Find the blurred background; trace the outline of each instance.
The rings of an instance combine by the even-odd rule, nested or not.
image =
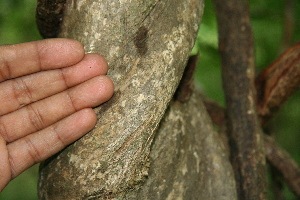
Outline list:
[[[299,0],[250,0],[250,6],[251,18],[254,34],[257,72],[259,72],[271,63],[275,58],[279,56],[286,47],[291,45],[300,39],[300,5]],[[224,97],[222,89],[221,80],[220,61],[218,53],[217,30],[216,20],[211,0],[206,0],[205,11],[200,29],[194,49],[192,53],[200,52],[200,60],[196,74],[196,83],[202,89],[206,96],[218,102],[224,106]],[[42,39],[38,32],[35,22],[35,14],[36,0],[0,0],[0,45],[25,42]],[[300,91],[298,91],[286,104],[272,121],[269,128],[276,138],[279,144],[286,149],[297,162],[300,163]],[[37,199],[37,183],[38,165],[31,168],[12,181],[0,195],[0,200],[33,200]],[[284,195],[287,200],[297,199],[284,184]],[[277,199],[270,188],[270,199]],[[292,6],[286,6],[287,3],[292,3]],[[288,20],[286,20],[287,16],[293,16]]]

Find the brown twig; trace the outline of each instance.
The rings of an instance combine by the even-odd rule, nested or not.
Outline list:
[[[257,118],[255,104],[254,71],[253,40],[248,11],[248,5],[246,0],[214,0],[216,10],[219,32],[219,50],[221,55],[222,65],[222,70],[223,86],[226,98],[226,105],[227,127],[231,149],[231,159],[235,174],[237,185],[237,190],[239,199],[266,199],[266,190],[267,182],[266,178],[265,159],[262,146],[262,132]]]
[[[286,181],[286,182],[290,189],[294,192],[296,196],[300,198],[300,169],[296,162],[282,149],[278,146],[274,140],[269,136],[265,135],[264,137],[266,153],[268,160],[276,169],[280,171]]]
[[[300,88],[300,42],[298,42],[278,58],[268,67],[263,71],[259,75],[255,82],[258,95],[257,101],[258,107],[258,113],[261,119],[263,127],[269,120],[286,101],[290,96]]]

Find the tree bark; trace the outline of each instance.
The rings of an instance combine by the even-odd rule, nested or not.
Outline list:
[[[231,162],[234,169],[237,185],[237,190],[239,199],[267,199],[267,193],[266,162],[263,143],[263,134],[260,123],[257,116],[256,99],[256,92],[254,84],[254,74],[255,69],[254,62],[253,37],[250,22],[248,1],[244,0],[228,0],[225,2],[221,0],[214,0],[217,15],[219,38],[219,48],[222,64],[222,77],[226,103],[227,131],[229,138]]]
[[[202,199],[236,199],[236,193],[234,176],[229,160],[226,155],[223,145],[214,129],[199,95],[195,92],[183,103],[172,99],[183,73],[185,65],[195,39],[203,11],[203,0],[160,0],[136,1],[126,0],[122,1],[112,0],[108,1],[92,0],[66,0],[63,21],[60,28],[59,37],[65,37],[77,39],[85,45],[86,52],[96,52],[105,56],[109,63],[109,75],[115,83],[115,94],[111,100],[99,107],[95,108],[98,118],[97,126],[88,134],[55,156],[43,163],[40,168],[39,187],[39,199]]]

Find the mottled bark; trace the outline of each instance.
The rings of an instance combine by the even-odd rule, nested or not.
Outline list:
[[[141,199],[145,200],[160,199],[172,199],[176,200],[180,199],[184,200],[189,199],[225,199],[232,200],[236,199],[236,192],[234,176],[233,172],[221,139],[214,129],[203,104],[200,96],[197,92],[191,95],[190,99],[182,103],[178,101],[171,101],[170,105],[166,112],[157,132],[152,148],[151,147],[149,177],[139,192],[127,199]]]
[[[109,75],[115,83],[115,95],[109,102],[95,109],[98,116],[98,122],[94,130],[52,158],[43,163],[40,168],[39,193],[40,199],[194,199],[235,199],[235,186],[232,170],[228,160],[224,153],[222,145],[214,131],[199,97],[193,96],[185,103],[174,102],[170,103],[183,73],[184,67],[194,42],[203,11],[203,0],[161,0],[133,1],[67,0],[65,5],[64,16],[59,37],[65,37],[77,39],[83,43],[87,52],[96,52],[105,56],[109,63]]]

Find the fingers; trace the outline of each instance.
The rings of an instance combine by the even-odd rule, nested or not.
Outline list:
[[[59,120],[60,120],[83,108],[94,107],[108,100],[113,95],[113,83],[107,76],[98,76],[72,88],[47,98],[24,107],[16,111],[3,116],[0,119],[0,133],[5,140],[9,143],[27,135],[43,129]]]
[[[75,40],[58,38],[60,39],[50,39],[31,42],[13,45],[6,45],[0,47],[0,82],[13,78],[45,70],[54,69],[60,68],[73,65],[77,63],[84,58],[84,49],[82,44]]]
[[[114,87],[112,81],[105,75],[107,71],[107,64],[104,58],[96,54],[89,54],[85,55],[83,45],[77,41],[69,39],[49,39],[34,42],[12,45],[0,46],[0,150],[0,188],[0,192],[9,181],[16,176],[32,165],[45,159],[56,153],[85,134],[95,126],[97,119],[96,115],[91,108],[100,105],[109,99],[113,95]]]
[[[107,70],[107,64],[104,58],[97,54],[87,54],[82,61],[77,64],[73,66],[55,70],[45,71],[14,79],[3,82],[0,86],[0,116],[18,109],[23,106],[47,97],[53,95],[94,77],[97,76],[106,74]]]
[[[11,164],[12,179],[18,175],[26,169],[35,164],[42,161],[61,150],[69,144],[73,142],[78,139],[94,127],[97,119],[95,114],[92,109],[83,109],[51,126],[50,126],[43,130],[25,137],[7,145],[9,156],[10,166]]]

